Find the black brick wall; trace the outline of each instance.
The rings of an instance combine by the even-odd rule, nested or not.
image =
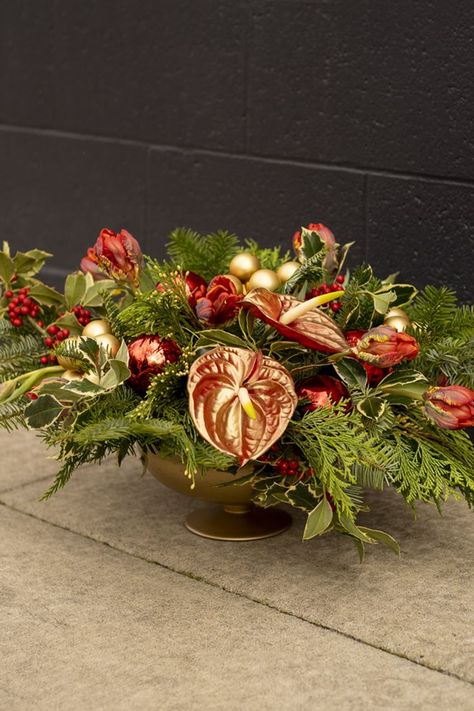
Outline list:
[[[320,220],[331,226],[340,241],[358,240],[353,259],[369,258],[382,273],[401,269],[403,277],[419,284],[429,281],[454,285],[464,300],[472,300],[474,261],[474,6],[471,1],[407,0],[16,0],[0,1],[0,234],[21,249],[38,245],[55,252],[51,280],[73,266],[103,226],[128,227],[151,253],[161,254],[170,228],[183,223],[202,230],[225,227],[268,243],[288,241],[297,225]]]

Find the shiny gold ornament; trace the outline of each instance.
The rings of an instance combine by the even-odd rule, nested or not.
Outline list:
[[[396,329],[399,332],[403,332],[410,324],[410,320],[408,316],[402,309],[398,308],[394,308],[389,310],[384,319],[384,324],[391,327]]]
[[[69,369],[64,372],[61,377],[69,381],[79,381],[83,380],[84,376],[84,373]]]
[[[109,333],[104,333],[106,334],[98,335],[95,339],[99,346],[103,348],[112,358],[116,355],[120,347],[120,342],[116,337]]]
[[[230,280],[234,285],[236,289],[236,293],[238,294],[242,294],[244,290],[244,286],[240,280],[240,279],[235,276],[231,274],[226,274],[222,276],[224,276]]]
[[[300,267],[300,263],[294,261],[290,261],[285,263],[279,267],[276,273],[280,280],[283,282],[287,282]]]
[[[108,321],[102,319],[98,319],[92,321],[83,328],[82,335],[85,337],[94,338],[94,339],[105,334],[111,334],[111,327]]]
[[[247,285],[248,289],[264,288],[270,291],[275,291],[281,284],[280,279],[274,271],[267,269],[258,269],[251,277]]]
[[[251,277],[253,273],[260,269],[260,262],[258,258],[250,253],[244,252],[235,256],[232,260],[229,267],[229,273],[233,276],[237,277],[241,282],[246,282]]]
[[[80,360],[74,358],[70,358],[62,355],[58,355],[57,358],[58,364],[62,367],[67,371],[80,371],[82,367],[82,364]],[[76,336],[65,339],[62,343],[65,346],[69,345],[72,346],[77,346],[78,342],[80,341],[80,337]]]

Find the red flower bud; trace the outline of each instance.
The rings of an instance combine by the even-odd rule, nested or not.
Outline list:
[[[362,360],[382,368],[386,368],[394,366],[400,363],[404,360],[412,360],[419,354],[419,347],[416,341],[412,336],[388,326],[383,325],[372,329],[364,334],[354,349],[355,355]]]
[[[424,393],[423,398],[425,402],[423,409],[425,414],[440,427],[446,429],[458,429],[474,426],[474,392],[464,386],[452,385],[441,387],[431,387]]]
[[[187,271],[183,274],[177,274],[174,279],[177,284],[179,284],[184,281],[184,284],[189,305],[194,309],[196,305],[197,300],[205,296],[207,287],[206,281],[199,275],[191,271]],[[166,291],[166,286],[161,283],[157,283],[156,288],[160,293]]]
[[[376,385],[387,375],[387,371],[375,365],[362,361],[358,358],[356,358],[362,365],[366,372],[369,385]],[[355,348],[366,332],[362,330],[353,330],[345,333],[345,337],[350,346]]]
[[[202,298],[198,298],[195,309],[197,315],[200,320],[209,325],[221,325],[233,319],[238,311],[242,299],[242,295],[237,294],[237,288],[231,279],[224,275],[220,275],[213,278],[209,284],[205,294]]]
[[[118,234],[106,228],[101,231],[93,248],[89,248],[86,256],[81,262],[81,269],[85,272],[89,272],[96,278],[103,278],[103,273],[116,281],[127,282],[137,285],[143,264],[143,256],[139,245],[135,238],[127,231],[123,229]]]
[[[297,385],[296,390],[298,397],[310,401],[309,403],[305,403],[302,408],[304,412],[308,412],[324,406],[339,402],[342,399],[349,398],[349,394],[343,383],[335,377],[323,375],[309,378]]]
[[[128,383],[139,393],[144,394],[148,388],[152,377],[162,372],[166,365],[178,361],[181,354],[181,350],[175,342],[169,339],[161,339],[157,336],[143,336],[130,343],[128,347],[129,355],[129,367],[131,374]]]

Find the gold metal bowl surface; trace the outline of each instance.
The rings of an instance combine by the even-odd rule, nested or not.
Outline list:
[[[185,476],[183,464],[176,458],[165,458],[159,455],[148,453],[146,457],[147,468],[154,477],[163,484],[179,493],[222,506],[196,509],[188,515],[185,524],[190,531],[198,535],[216,540],[239,541],[256,540],[277,535],[291,526],[291,517],[287,512],[280,509],[265,509],[256,507],[252,504],[253,488],[251,483],[232,486],[221,486],[250,473],[251,467],[244,467],[235,476],[226,471],[209,470],[202,476],[196,476],[194,488],[191,488],[191,480]]]

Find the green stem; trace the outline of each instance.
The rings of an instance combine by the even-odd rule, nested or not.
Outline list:
[[[10,382],[10,385],[17,383],[21,384],[4,400],[0,399],[0,404],[7,404],[22,396],[43,380],[52,375],[63,373],[65,369],[60,366],[49,366],[49,367],[38,369],[19,376]]]

